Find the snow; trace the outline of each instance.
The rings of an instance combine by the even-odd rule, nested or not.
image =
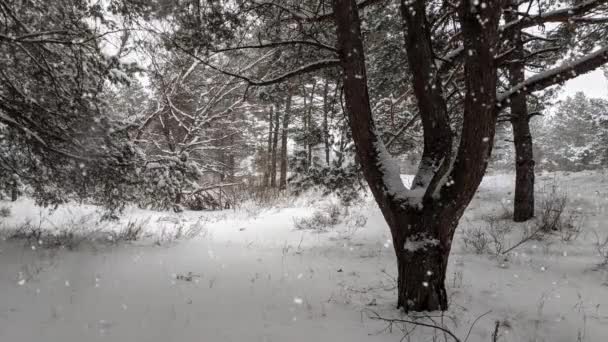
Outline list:
[[[404,184],[398,163],[394,159],[387,150],[384,144],[381,140],[377,140],[375,147],[378,153],[379,162],[378,163],[383,176],[383,182],[386,188],[387,193],[397,199],[406,200],[408,205],[415,206],[420,206],[423,198],[426,191],[426,187],[420,187],[408,189]],[[379,136],[377,132],[375,136]]]
[[[129,221],[146,222],[144,238],[136,242],[116,244],[83,244],[72,250],[46,248],[35,241],[13,240],[0,241],[0,341],[47,341],[52,342],[113,341],[398,341],[403,337],[400,329],[385,330],[386,324],[369,318],[371,311],[385,317],[401,317],[395,308],[396,296],[395,281],[396,267],[389,230],[370,195],[349,211],[368,216],[367,225],[355,231],[344,222],[324,233],[294,229],[294,218],[308,216],[335,198],[309,195],[267,208],[246,204],[241,209],[216,212],[155,212],[129,207],[119,222],[98,223],[99,213],[95,206],[71,204],[51,212],[35,207],[30,200],[22,199],[15,203],[0,202],[0,206],[11,206],[12,216],[0,220],[0,226],[6,230],[27,220],[46,231],[81,225],[82,229],[121,230]],[[495,321],[501,322],[501,341],[576,341],[579,334],[584,334],[583,341],[602,341],[608,334],[607,270],[596,266],[600,259],[594,246],[597,234],[601,237],[608,236],[608,174],[600,172],[539,174],[539,191],[556,181],[569,195],[572,207],[579,208],[585,215],[583,234],[576,241],[564,242],[555,236],[539,241],[531,241],[514,250],[506,259],[474,254],[463,247],[462,238],[464,229],[483,225],[483,216],[498,214],[511,198],[514,174],[500,174],[487,176],[461,222],[453,247],[446,280],[451,304],[445,320],[452,331],[463,339],[475,318],[490,311],[475,324],[468,342],[490,341]],[[202,228],[195,238],[172,241],[159,239],[181,226],[188,227],[197,224]],[[430,341],[434,337],[432,330],[418,327],[411,341]],[[515,231],[507,238],[515,242],[524,224],[513,224]]]
[[[415,252],[419,250],[423,250],[427,248],[427,246],[435,246],[439,244],[439,240],[435,239],[424,239],[422,240],[409,240],[405,242],[404,246],[404,250],[411,252]]]

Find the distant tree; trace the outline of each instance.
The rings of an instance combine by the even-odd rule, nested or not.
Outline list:
[[[598,168],[607,165],[606,155],[608,148],[606,137],[608,136],[608,101],[603,99],[595,99],[586,97],[584,93],[580,92],[567,98],[560,103],[551,117],[547,118],[546,137],[543,141],[546,157],[560,169],[565,170],[578,170]]]

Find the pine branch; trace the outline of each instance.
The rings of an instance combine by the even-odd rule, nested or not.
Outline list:
[[[546,71],[533,76],[504,92],[498,94],[496,104],[498,108],[503,108],[513,96],[522,92],[526,94],[541,90],[546,88],[566,81],[596,69],[604,64],[608,63],[608,45],[586,56],[574,61],[565,63],[558,67]]]

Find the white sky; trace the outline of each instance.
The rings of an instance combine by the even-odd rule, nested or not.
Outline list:
[[[594,71],[577,77],[567,82],[563,88],[562,92],[560,94],[560,98],[564,98],[568,96],[571,96],[580,91],[584,92],[589,97],[598,98],[604,98],[608,99],[608,81],[600,68]]]

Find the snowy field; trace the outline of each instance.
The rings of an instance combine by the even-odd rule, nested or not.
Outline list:
[[[172,341],[400,341],[408,333],[404,341],[451,341],[448,336],[434,329],[409,324],[388,326],[387,322],[371,319],[377,315],[387,318],[406,318],[396,310],[395,258],[387,227],[370,195],[340,216],[340,223],[321,231],[296,229],[296,222],[328,207],[335,198],[311,195],[286,201],[267,209],[248,202],[238,209],[219,212],[156,212],[129,208],[119,222],[99,222],[96,207],[71,205],[52,211],[36,208],[30,200],[0,203],[12,209],[9,218],[0,218],[4,238],[0,245],[0,342]],[[449,264],[447,284],[451,300],[450,311],[407,318],[448,327],[462,341],[481,341],[491,341],[498,321],[498,341],[608,341],[608,266],[600,266],[602,250],[597,243],[608,236],[608,174],[599,172],[538,175],[539,200],[555,184],[568,195],[569,208],[575,212],[582,231],[575,237],[556,232],[540,239],[532,238],[500,257],[490,249],[479,254],[465,242],[465,231],[487,228],[489,216],[510,228],[503,241],[505,251],[519,242],[534,223],[516,224],[500,218],[510,203],[513,175],[487,176],[461,222]],[[49,246],[49,239],[11,239],[25,223],[41,232],[52,231],[70,241],[69,248]],[[132,231],[144,227],[137,241],[113,243],[130,226]]]

